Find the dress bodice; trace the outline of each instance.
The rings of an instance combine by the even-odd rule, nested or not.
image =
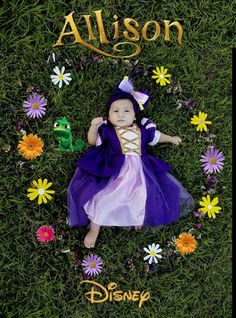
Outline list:
[[[97,139],[96,146],[89,149],[87,153],[78,160],[77,165],[82,169],[92,175],[100,177],[110,177],[118,174],[122,166],[126,156],[131,155],[140,156],[144,166],[148,166],[149,168],[159,172],[166,171],[166,172],[171,171],[171,167],[160,159],[148,154],[146,145],[155,145],[158,141],[160,134],[156,129],[155,124],[149,120],[144,118],[140,124],[135,123],[130,127],[115,127],[108,123],[101,125],[98,132],[99,134]]]
[[[139,127],[135,124],[133,126],[129,127],[115,127],[115,129],[117,136],[119,140],[122,151],[122,154],[137,155],[141,156],[141,136]]]

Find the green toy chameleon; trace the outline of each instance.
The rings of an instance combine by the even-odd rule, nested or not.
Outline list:
[[[62,151],[77,151],[82,150],[85,144],[82,140],[78,139],[76,141],[74,146],[72,143],[72,139],[73,139],[69,121],[68,121],[66,117],[63,117],[63,118],[56,120],[54,124],[54,128],[53,133],[59,143],[57,150]]]

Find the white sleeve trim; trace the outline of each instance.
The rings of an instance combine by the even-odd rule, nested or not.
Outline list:
[[[161,135],[160,131],[156,130],[155,132],[154,139],[149,143],[147,144],[151,146],[152,146],[158,143],[159,139],[160,139],[160,135]]]
[[[145,124],[148,120],[148,118],[142,118],[141,123],[142,125],[146,125]]]
[[[152,128],[156,128],[156,125],[153,123],[151,123],[147,125],[146,128],[147,129]]]
[[[98,134],[96,141],[96,146],[100,146],[102,143],[102,141],[100,135]]]

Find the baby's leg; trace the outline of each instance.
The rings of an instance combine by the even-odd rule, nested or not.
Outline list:
[[[96,247],[95,246],[96,240],[99,233],[100,227],[100,226],[96,224],[91,221],[90,226],[90,228],[84,239],[84,243],[85,247],[90,248]]]
[[[135,226],[135,230],[140,230],[142,227],[142,225],[138,226]]]

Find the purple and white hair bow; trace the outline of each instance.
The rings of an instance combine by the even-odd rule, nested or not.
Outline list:
[[[118,87],[121,90],[132,95],[137,102],[140,108],[140,110],[143,110],[144,108],[143,104],[149,99],[149,95],[146,94],[138,91],[134,91],[134,88],[132,82],[128,77],[129,76],[124,76],[123,80],[120,83]]]

